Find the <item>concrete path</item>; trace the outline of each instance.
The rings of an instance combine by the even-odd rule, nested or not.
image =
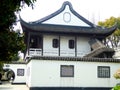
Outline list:
[[[0,85],[0,90],[29,90],[27,86],[25,85],[12,85],[9,83],[4,83]]]

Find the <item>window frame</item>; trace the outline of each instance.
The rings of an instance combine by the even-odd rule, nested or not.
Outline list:
[[[98,66],[97,69],[97,74],[98,78],[110,78],[111,77],[110,72],[110,66]],[[104,69],[108,69],[109,70],[104,70]]]
[[[75,47],[75,40],[71,39],[68,41],[68,44],[70,49],[74,49]]]
[[[53,39],[52,42],[52,47],[54,48],[58,48],[59,46],[59,40],[57,39]]]
[[[30,38],[29,45],[30,43],[30,48],[37,48],[38,40],[37,36],[35,37],[36,36],[31,36]]]
[[[74,77],[74,65],[61,65],[60,68],[60,77]],[[67,73],[67,75],[65,72],[68,67],[70,67],[69,71],[71,69],[73,70],[69,72],[70,74]],[[64,72],[63,69],[63,68],[65,68]],[[68,71],[68,70],[67,69],[67,71]],[[65,73],[65,74],[64,75],[64,73]]]
[[[17,76],[24,76],[25,72],[25,69],[17,69]],[[21,72],[22,72],[22,73],[21,74]]]

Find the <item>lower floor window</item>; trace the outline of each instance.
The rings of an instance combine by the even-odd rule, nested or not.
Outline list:
[[[98,78],[110,78],[110,67],[108,66],[98,66]]]
[[[74,66],[72,65],[61,65],[61,77],[74,77]]]
[[[17,69],[17,76],[24,76],[24,69]]]

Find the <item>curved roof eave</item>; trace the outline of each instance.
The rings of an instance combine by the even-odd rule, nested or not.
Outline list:
[[[107,36],[111,34],[116,30],[117,26],[116,24],[113,26],[109,28],[105,28],[98,26],[100,27],[88,27],[74,26],[60,25],[45,24],[36,24],[28,23],[21,19],[20,20],[22,27],[27,28],[25,29],[34,31],[47,32],[54,32],[61,33],[59,32],[65,33],[63,32],[67,33],[71,33],[82,34],[88,34],[99,35],[97,34]],[[24,32],[24,29],[23,30]]]

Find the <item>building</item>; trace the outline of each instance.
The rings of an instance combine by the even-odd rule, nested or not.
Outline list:
[[[109,28],[102,27],[95,25],[76,12],[73,8],[70,2],[66,1],[59,10],[48,16],[37,21],[33,22],[25,22],[22,18],[20,19],[22,28],[25,35],[25,42],[27,47],[25,53],[25,59],[27,62],[27,69],[26,67],[27,76],[26,83],[30,89],[31,90],[37,90],[42,89],[47,90],[51,89],[53,90],[60,89],[91,90],[108,90],[118,83],[118,81],[112,76],[114,73],[119,67],[120,60],[118,59],[113,59],[112,57],[114,54],[114,50],[105,46],[102,42],[102,40],[111,34],[115,31],[116,27],[115,24],[113,27]]]

